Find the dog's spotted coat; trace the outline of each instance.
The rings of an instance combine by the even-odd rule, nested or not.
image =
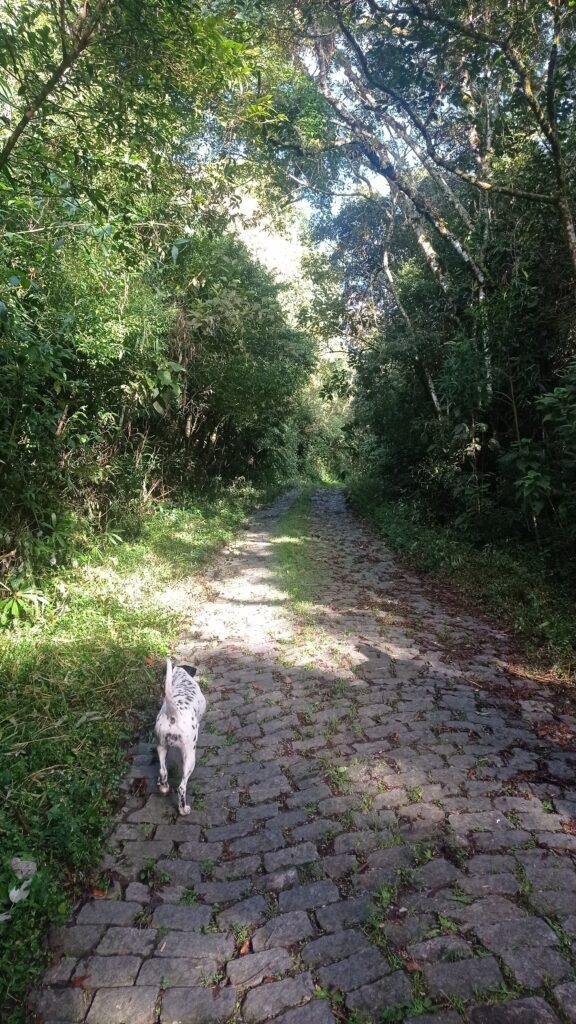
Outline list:
[[[166,761],[168,747],[176,747],[180,750],[182,761],[182,776],[178,791],[178,808],[181,815],[190,814],[191,808],[186,799],[187,783],[196,763],[196,749],[200,722],[206,710],[206,701],[198,684],[193,677],[197,669],[187,665],[175,666],[167,659],[164,702],[157,717],[155,728],[158,742],[157,749],[160,766],[158,784],[160,792],[166,795],[169,791],[168,776]]]

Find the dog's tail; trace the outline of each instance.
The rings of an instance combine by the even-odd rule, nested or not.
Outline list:
[[[172,687],[172,682],[173,668],[171,659],[167,657],[166,660],[165,696],[165,700],[168,712],[171,717],[176,717],[178,713],[178,710],[174,702]]]

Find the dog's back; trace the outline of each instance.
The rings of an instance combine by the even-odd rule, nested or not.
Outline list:
[[[196,668],[191,666],[173,666],[167,658],[167,668],[165,684],[165,700],[158,717],[164,713],[169,717],[171,726],[177,724],[185,727],[188,720],[195,717],[200,721],[206,711],[206,700],[196,680],[192,677],[196,676]]]
[[[167,659],[164,702],[156,719],[157,747],[160,765],[158,787],[163,794],[169,791],[166,763],[167,747],[179,747],[182,757],[182,778],[178,791],[179,810],[181,814],[190,814],[190,808],[186,802],[186,790],[188,779],[195,766],[196,750],[200,721],[206,711],[206,700],[197,682],[193,677],[196,673],[196,669],[190,666],[175,666]]]

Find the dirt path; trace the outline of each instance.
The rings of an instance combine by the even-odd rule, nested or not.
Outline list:
[[[86,1021],[90,1024],[205,1024],[232,1020],[255,1024],[275,1018],[276,1024],[333,1024],[337,1020],[434,1024],[544,1024],[576,1020],[576,988],[570,942],[576,934],[576,798],[573,720],[555,714],[549,694],[529,679],[511,681],[505,670],[505,638],[472,619],[445,611],[425,595],[421,582],[397,568],[388,552],[348,510],[339,492],[323,490],[314,495],[308,527],[310,551],[319,580],[315,605],[297,613],[283,588],[275,551],[298,538],[279,539],[278,523],[293,495],[255,517],[239,543],[220,559],[209,580],[210,599],[198,611],[178,655],[195,662],[208,682],[209,711],[201,742],[203,756],[193,777],[191,817],[177,820],[173,802],[154,793],[155,769],[148,744],[138,746],[127,784],[133,788],[118,819],[106,865],[113,882],[105,896],[81,904],[73,922],[50,935],[56,958],[33,1002],[40,1019],[51,1024]]]

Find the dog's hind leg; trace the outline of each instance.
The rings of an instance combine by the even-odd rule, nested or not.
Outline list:
[[[188,780],[195,767],[195,752],[183,752],[182,778],[178,790],[178,807],[180,815],[186,815],[191,812],[191,808],[186,801]]]
[[[157,750],[159,761],[159,775],[157,784],[160,791],[164,795],[169,792],[168,775],[166,763],[167,749],[164,745],[158,743]]]

